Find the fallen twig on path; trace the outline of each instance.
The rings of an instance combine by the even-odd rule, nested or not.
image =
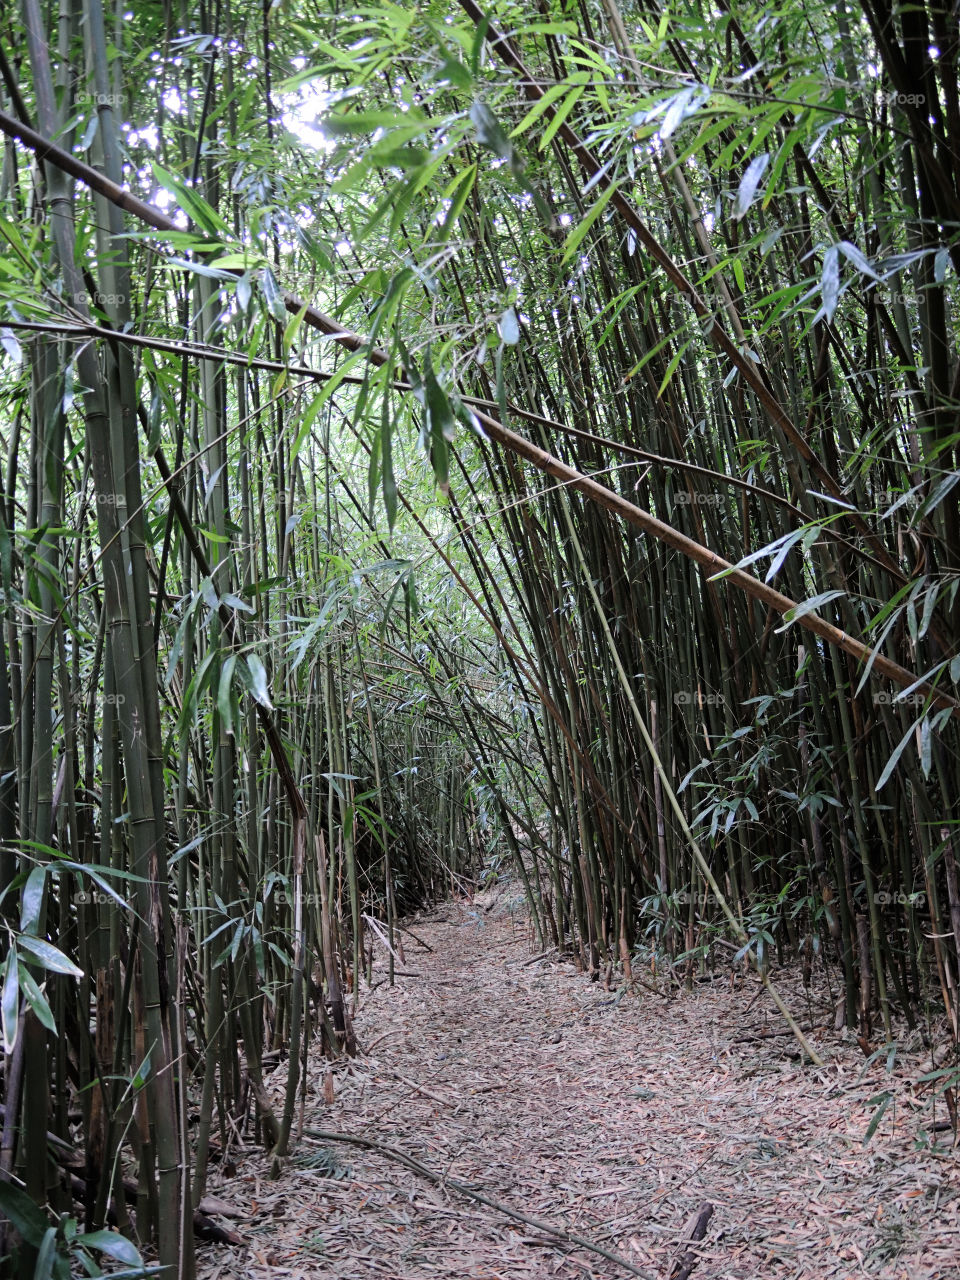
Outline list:
[[[435,1102],[448,1106],[455,1105],[457,1100],[442,1096],[418,1084],[397,1072],[389,1069],[384,1072],[392,1078]]]
[[[623,1256],[589,1240],[526,1214],[462,1183],[435,1171],[400,1149],[367,1137],[308,1128],[303,1131],[305,1136],[328,1142],[339,1142],[367,1148],[397,1160],[436,1185],[448,1188],[466,1197],[477,1201],[506,1216],[522,1222],[564,1243],[596,1253],[644,1280],[651,1280],[650,1273],[636,1266]]]
[[[714,1211],[714,1206],[709,1202],[704,1202],[700,1207],[686,1234],[686,1243],[690,1244],[701,1241],[706,1234],[707,1226]],[[668,1270],[668,1275],[673,1276],[673,1280],[687,1280],[699,1259],[697,1254],[688,1248],[680,1260],[680,1269],[674,1276],[673,1269],[674,1263]]]
[[[638,985],[665,1000],[669,1002],[675,998],[671,987],[665,993],[655,985],[647,981],[638,974],[634,974],[627,985],[628,990]]]
[[[417,978],[431,981],[436,985],[458,985],[455,981],[441,978],[415,971],[409,971],[397,968],[394,968],[394,976]],[[374,969],[373,973],[382,973],[385,971],[378,969]]]
[[[409,934],[416,942],[428,952],[434,954],[434,949],[425,942],[411,929],[408,926],[396,924],[395,927],[397,931]]]

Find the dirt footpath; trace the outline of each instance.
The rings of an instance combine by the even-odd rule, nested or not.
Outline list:
[[[812,1011],[815,1042],[828,1063],[822,1071],[801,1066],[797,1046],[756,981],[706,983],[669,1001],[640,987],[636,994],[607,991],[553,956],[533,961],[528,931],[503,896],[444,908],[410,924],[424,945],[406,934],[404,972],[390,989],[380,954],[373,992],[363,991],[356,1028],[363,1055],[328,1067],[315,1053],[312,1062],[304,1126],[361,1137],[403,1150],[440,1179],[439,1183],[380,1152],[303,1135],[278,1182],[268,1180],[266,1156],[254,1150],[234,1156],[235,1174],[209,1190],[237,1207],[244,1246],[203,1245],[198,1262],[202,1277],[386,1277],[395,1280],[670,1277],[691,1263],[693,1280],[881,1277],[899,1280],[949,1280],[960,1275],[960,1173],[951,1133],[931,1130],[946,1114],[930,1108],[930,1085],[916,1085],[932,1063],[917,1034],[901,1048],[889,1074],[883,1056],[868,1066],[858,1045],[816,1028],[831,1021],[827,1001],[809,1010],[800,988],[780,979],[790,1007],[805,1026]],[[470,1186],[505,1207],[616,1253],[627,1267],[468,1197],[443,1179]],[[879,1094],[894,1094],[869,1144],[863,1145]],[[690,1229],[709,1204],[704,1240],[685,1256]]]

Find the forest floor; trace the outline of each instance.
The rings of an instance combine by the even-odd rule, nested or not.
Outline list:
[[[211,1178],[210,1192],[235,1206],[243,1245],[202,1244],[197,1265],[203,1280],[384,1277],[388,1280],[587,1280],[617,1280],[635,1274],[673,1280],[691,1263],[693,1280],[881,1277],[899,1280],[960,1279],[960,1165],[951,1132],[933,1128],[946,1117],[919,1079],[932,1065],[918,1033],[900,1047],[890,1072],[884,1055],[870,1064],[852,1037],[834,1032],[828,995],[808,1006],[800,983],[779,978],[786,999],[827,1061],[823,1070],[801,1064],[798,1047],[757,980],[709,982],[669,1000],[641,987],[619,998],[554,955],[536,959],[526,923],[507,893],[494,891],[416,918],[404,938],[405,960],[392,988],[383,979],[385,952],[355,1021],[362,1053],[332,1066],[313,1053],[301,1137],[278,1179],[271,1182],[264,1153],[237,1150]],[[620,1255],[628,1267],[470,1198],[449,1182],[469,1185],[493,1201]],[[402,1150],[434,1173],[436,1182],[382,1152],[310,1136],[311,1129],[358,1136]],[[692,1225],[705,1205],[713,1206],[704,1237],[684,1258]],[[868,1144],[864,1140],[879,1096],[894,1095]],[[273,1083],[281,1089],[285,1063]]]

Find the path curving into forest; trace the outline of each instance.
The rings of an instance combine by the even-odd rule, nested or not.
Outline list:
[[[898,1055],[892,1073],[832,1032],[817,1032],[829,1062],[822,1071],[801,1067],[795,1043],[754,981],[706,983],[669,1001],[644,989],[618,997],[555,956],[536,959],[520,905],[502,890],[417,918],[404,938],[405,961],[392,989],[384,982],[362,998],[356,1026],[363,1055],[329,1068],[315,1055],[309,1080],[304,1134],[278,1181],[270,1182],[264,1155],[242,1154],[214,1193],[237,1206],[244,1246],[204,1245],[198,1261],[201,1277],[385,1277],[397,1280],[616,1278],[634,1274],[621,1265],[515,1219],[451,1186],[466,1183],[492,1201],[621,1255],[642,1275],[677,1278],[686,1264],[695,1280],[873,1276],[901,1280],[946,1280],[960,1275],[960,1185],[949,1133],[930,1130],[943,1116],[917,1081],[931,1066],[919,1035]],[[380,1151],[307,1136],[310,1130],[334,1131],[400,1149],[429,1170],[429,1178]],[[808,1010],[801,990],[784,984],[794,1012],[818,1026],[830,1019],[826,999]],[[895,1094],[869,1144],[863,1145],[878,1093]],[[712,1207],[702,1244],[684,1255],[691,1228],[705,1205]]]

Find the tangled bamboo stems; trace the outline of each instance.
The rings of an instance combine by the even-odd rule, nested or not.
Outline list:
[[[339,9],[134,4],[113,24],[98,0],[49,11],[24,0],[0,29],[0,887],[7,928],[0,970],[5,1058],[0,1198],[15,1215],[17,1190],[61,1225],[24,1244],[16,1266],[33,1276],[40,1253],[87,1266],[61,1224],[100,1228],[112,1204],[120,1229],[190,1280],[194,1211],[239,1134],[281,1163],[296,1141],[309,1050],[347,1054],[378,946],[387,980],[406,972],[404,915],[429,901],[509,875],[536,942],[607,985],[643,991],[643,971],[694,981],[735,956],[752,964],[811,1062],[822,1055],[787,1008],[783,969],[795,964],[809,1010],[853,1029],[869,1054],[918,1027],[956,1039],[960,912],[957,852],[960,525],[957,31],[946,11],[788,5],[760,21],[742,7],[669,11],[617,2],[365,9],[348,46]],[[49,1185],[46,1135],[88,1153],[69,1185]]]

